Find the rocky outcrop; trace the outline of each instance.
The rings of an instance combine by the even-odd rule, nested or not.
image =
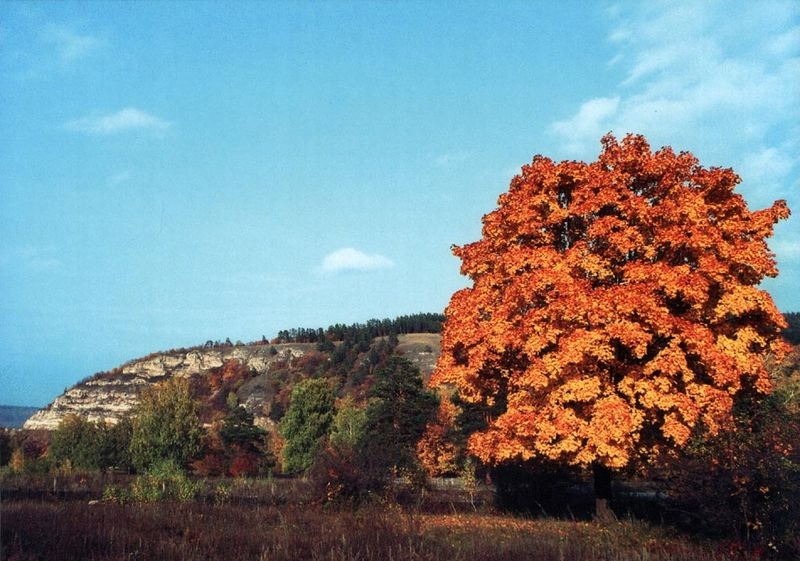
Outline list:
[[[275,346],[255,345],[195,349],[157,353],[128,363],[111,371],[98,374],[67,390],[46,408],[37,412],[25,422],[24,428],[54,430],[66,415],[77,414],[92,420],[113,423],[131,411],[136,404],[140,390],[145,386],[174,377],[184,377],[201,376],[231,360],[237,360],[248,369],[264,376],[271,364],[278,361],[287,361],[301,356],[314,345],[300,344],[284,344]],[[256,410],[260,396],[258,390],[248,397],[250,407]]]
[[[287,365],[294,364],[301,368],[302,363],[311,357],[305,355],[317,347],[311,343],[287,343],[272,345],[247,345],[184,349],[152,354],[129,362],[113,370],[92,376],[67,390],[47,407],[37,412],[25,422],[24,428],[54,430],[67,415],[76,414],[93,421],[116,422],[135,408],[141,388],[174,377],[219,376],[219,370],[231,361],[236,361],[248,374],[235,386],[226,386],[224,392],[234,390],[239,403],[254,414],[256,424],[264,427],[269,426],[272,403],[276,395],[276,389],[286,383]],[[427,380],[440,352],[440,335],[420,333],[400,335],[397,351],[420,369],[423,379]],[[224,391],[217,384],[216,395]],[[221,396],[223,404],[227,394]]]

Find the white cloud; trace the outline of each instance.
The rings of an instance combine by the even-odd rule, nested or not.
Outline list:
[[[435,164],[440,167],[451,167],[456,166],[465,162],[471,157],[467,152],[461,151],[457,152],[450,152],[438,155],[434,160]]]
[[[771,250],[780,256],[782,261],[800,262],[800,243],[793,239],[792,240],[781,238],[782,239],[768,240],[768,244]]]
[[[778,35],[769,43],[767,47],[770,53],[776,56],[792,56],[793,52],[795,55],[800,49],[800,25],[792,28],[784,33]]]
[[[565,139],[570,152],[580,151],[584,138],[593,138],[598,140],[607,130],[603,129],[605,121],[616,113],[619,105],[620,97],[611,98],[595,98],[583,103],[576,115],[567,120],[555,122],[552,126],[553,130]]]
[[[132,177],[132,173],[128,170],[123,170],[113,175],[108,178],[108,184],[112,186],[116,186],[128,182]]]
[[[9,252],[4,254],[0,254],[0,263],[5,267],[19,267],[27,271],[35,273],[55,273],[61,271],[64,267],[63,261],[58,257],[56,248],[52,246],[24,246],[13,249]]]
[[[776,179],[783,179],[788,177],[793,166],[793,157],[789,154],[787,149],[775,146],[759,149],[755,149],[746,157],[741,173],[742,176],[755,178],[772,176]]]
[[[113,113],[97,116],[89,116],[68,122],[64,125],[68,129],[89,134],[106,135],[130,131],[139,131],[162,132],[171,127],[171,123],[137,108],[129,107]]]
[[[42,36],[45,41],[55,46],[60,61],[63,66],[71,66],[77,61],[88,56],[102,46],[103,41],[100,39],[91,35],[81,35],[66,27],[52,24],[45,28]]]
[[[322,272],[331,273],[335,273],[348,270],[365,271],[387,268],[394,266],[393,261],[381,255],[375,254],[367,254],[353,248],[347,248],[339,249],[331,253],[324,258],[320,268]]]

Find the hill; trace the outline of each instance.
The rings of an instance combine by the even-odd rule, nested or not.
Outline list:
[[[14,406],[0,405],[0,427],[5,428],[21,428],[27,419],[37,412],[37,408],[29,407]]]
[[[417,314],[394,319],[370,320],[364,324],[334,325],[327,328],[298,328],[280,331],[276,337],[246,344],[208,341],[202,346],[155,353],[131,361],[110,371],[96,374],[71,387],[44,409],[33,414],[25,423],[25,428],[53,430],[69,413],[82,415],[93,421],[102,420],[113,423],[131,411],[142,388],[173,376],[189,378],[199,399],[204,403],[204,418],[210,421],[227,411],[227,398],[232,393],[255,417],[257,424],[264,427],[273,426],[285,409],[291,389],[299,380],[312,376],[330,377],[340,397],[349,394],[357,398],[363,397],[370,385],[372,374],[389,355],[398,354],[405,356],[419,368],[426,382],[440,353],[440,332],[444,317],[440,314]],[[798,359],[796,350],[776,372],[775,381],[779,387],[797,386]],[[800,314],[785,314],[791,327],[786,331],[787,339],[795,343]]]
[[[327,377],[335,387],[339,396],[352,395],[357,399],[364,396],[376,369],[391,355],[400,354],[416,365],[426,380],[435,364],[440,347],[438,333],[443,317],[435,314],[419,314],[390,320],[371,320],[365,324],[335,325],[326,329],[295,329],[283,331],[272,341],[263,340],[247,344],[208,342],[204,346],[154,353],[105,372],[98,373],[68,389],[45,408],[35,413],[23,426],[29,429],[55,429],[65,416],[76,413],[93,421],[115,422],[130,412],[137,402],[139,392],[143,387],[174,377],[189,377],[196,397],[201,401],[204,420],[210,422],[227,412],[231,394],[254,415],[257,424],[266,427],[273,426],[285,410],[292,387],[299,381],[308,377]],[[407,329],[426,329],[427,333],[403,332]]]

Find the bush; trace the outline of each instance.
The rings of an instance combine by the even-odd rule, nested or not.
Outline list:
[[[729,429],[713,437],[696,439],[668,473],[678,509],[691,515],[687,520],[693,530],[716,536],[733,536],[776,553],[791,556],[800,556],[800,544],[795,536],[800,535],[800,517],[796,511],[800,500],[800,424],[796,415],[789,410],[790,400],[779,392],[767,398],[736,404],[734,423]]]
[[[314,500],[320,504],[356,505],[384,490],[387,478],[383,475],[366,469],[360,459],[350,451],[329,447],[318,455],[314,464],[309,472],[308,477],[311,484],[311,493]]]
[[[126,504],[131,502],[131,494],[129,490],[123,487],[113,485],[109,485],[104,488],[102,496],[102,501],[120,504]]]
[[[203,489],[203,483],[199,481],[192,481],[178,465],[174,460],[167,460],[154,465],[146,472],[136,477],[128,489],[123,487],[109,486],[104,489],[103,496],[104,500],[121,504],[130,502],[139,503],[151,503],[165,501],[174,501],[185,502],[193,500]]]

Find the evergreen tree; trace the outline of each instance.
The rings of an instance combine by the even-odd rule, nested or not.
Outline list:
[[[283,470],[288,473],[303,473],[311,467],[331,424],[334,414],[334,396],[325,379],[309,379],[300,383],[293,389],[288,408],[280,423],[280,431],[285,440],[283,451]]]
[[[254,425],[254,415],[241,406],[237,406],[230,411],[223,420],[223,425],[220,431],[220,437],[226,446],[237,446],[252,451],[257,451],[267,433],[264,430]]]
[[[437,397],[424,389],[419,369],[406,359],[393,355],[376,373],[377,381],[369,393],[369,404],[367,408],[367,424],[364,438],[361,444],[363,458],[371,470],[388,472],[393,469],[413,469],[416,465],[415,447],[436,410],[438,402]]]

